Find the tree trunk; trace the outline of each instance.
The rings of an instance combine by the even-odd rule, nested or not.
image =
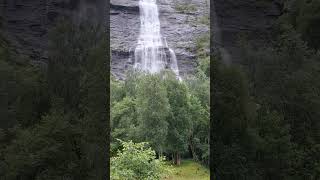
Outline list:
[[[198,158],[195,152],[195,148],[192,140],[192,136],[190,139],[190,149],[192,154],[193,160],[198,161]]]
[[[159,154],[159,158],[160,160],[163,156],[163,152],[162,149],[160,149]]]
[[[178,152],[176,152],[176,160],[175,164],[179,166],[181,163],[180,153]]]
[[[174,159],[174,164],[179,166],[181,164],[181,160],[180,153],[178,152],[173,153],[175,154]]]
[[[172,155],[172,163],[175,164],[175,156],[173,152]]]
[[[181,157],[179,152],[176,152],[172,154],[172,158],[173,164],[178,165],[182,164],[181,163]]]

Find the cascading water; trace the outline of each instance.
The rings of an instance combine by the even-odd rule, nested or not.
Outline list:
[[[139,0],[140,16],[140,23],[141,21],[140,30],[140,34],[138,40],[138,44],[135,50],[134,55],[134,68],[147,72],[154,73],[158,73],[162,70],[169,68],[174,72],[180,80],[176,56],[173,50],[168,47],[166,39],[161,36],[159,14],[158,7],[155,0]]]

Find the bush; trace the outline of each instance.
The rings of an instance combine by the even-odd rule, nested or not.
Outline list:
[[[118,151],[117,156],[111,158],[111,180],[152,180],[158,180],[162,178],[165,172],[165,166],[163,158],[156,159],[156,155],[155,151],[148,147],[148,143],[144,142],[140,143],[135,143],[131,141],[128,142],[120,141],[123,147],[122,151]]]

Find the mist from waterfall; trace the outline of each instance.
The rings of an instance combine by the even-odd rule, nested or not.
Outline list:
[[[171,69],[176,75],[180,80],[176,56],[173,50],[169,48],[167,42],[165,38],[161,36],[160,26],[159,13],[158,7],[155,0],[139,0],[140,16],[140,34],[138,40],[138,44],[135,50],[134,55],[134,68],[147,72],[152,73],[158,73],[165,69]]]

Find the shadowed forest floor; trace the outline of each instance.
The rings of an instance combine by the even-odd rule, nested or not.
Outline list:
[[[183,160],[180,166],[176,166],[172,165],[171,166],[170,170],[172,171],[171,175],[168,177],[164,178],[164,180],[209,180],[210,178],[210,176],[209,169],[205,167],[198,163],[191,160]]]

